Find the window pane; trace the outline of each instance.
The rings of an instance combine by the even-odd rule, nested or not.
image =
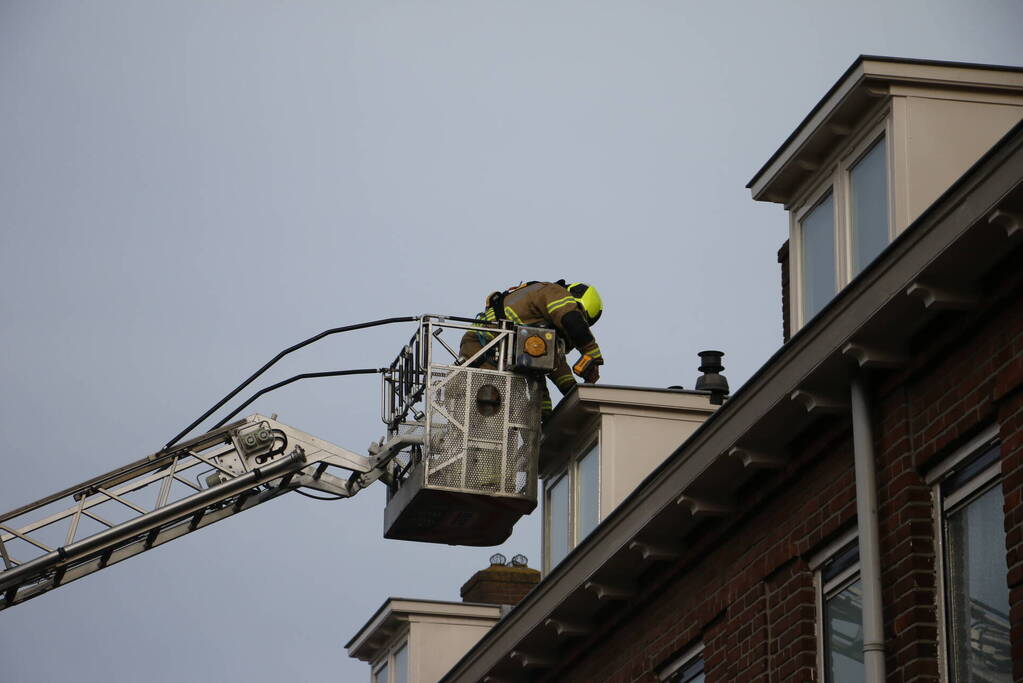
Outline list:
[[[549,569],[553,569],[567,554],[569,549],[569,542],[568,533],[569,529],[568,512],[569,507],[568,486],[568,476],[563,476],[549,489],[548,531]]]
[[[950,666],[955,681],[1011,682],[1012,664],[1009,639],[1007,572],[1002,490],[999,484],[947,517],[947,540],[948,592],[950,632],[949,636]]]
[[[669,680],[673,683],[704,683],[705,679],[704,670],[704,663],[702,657],[688,664],[681,669]]]
[[[407,643],[395,652],[394,659],[394,678],[393,683],[407,683],[408,679],[408,654]]]
[[[858,541],[853,541],[837,552],[821,569],[821,574],[826,590],[830,591],[829,582],[843,574],[847,570],[859,562],[859,552]]]
[[[595,445],[578,461],[578,482],[577,489],[578,493],[577,512],[577,544],[584,538],[597,526],[599,519],[599,447]]]
[[[705,676],[701,666],[700,671],[691,675],[691,677],[683,679],[681,683],[705,683]]]
[[[850,183],[851,189],[850,204],[853,269],[854,275],[858,273],[876,257],[889,244],[889,233],[886,148],[885,139],[881,138],[856,164],[850,171]]]
[[[704,664],[702,655],[697,655],[680,665],[677,661],[672,663],[671,667],[678,667],[673,669],[669,668],[670,673],[661,676],[660,680],[666,683],[705,683]]]
[[[941,484],[941,491],[943,495],[949,495],[961,489],[972,480],[999,461],[1000,455],[1000,444],[992,444],[985,447],[979,456],[974,457],[953,471]]]
[[[374,683],[388,683],[388,667],[385,663],[380,669],[378,669],[374,677]]]
[[[858,580],[825,600],[824,613],[826,651],[825,656],[826,680],[830,683],[860,683],[864,680],[862,618],[862,583]]]
[[[804,319],[808,320],[818,313],[831,299],[836,292],[836,267],[834,255],[835,242],[834,229],[834,205],[833,196],[829,193],[827,197],[803,219],[801,224],[802,236],[803,308]]]

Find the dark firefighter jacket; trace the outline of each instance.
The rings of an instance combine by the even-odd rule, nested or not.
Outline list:
[[[560,284],[545,282],[533,282],[507,291],[503,298],[504,318],[517,324],[528,325],[544,324],[557,330],[567,341],[567,345],[602,362],[601,351],[588,326],[574,297]],[[564,394],[576,384],[571,369],[563,355],[559,355],[554,370],[548,375]],[[499,292],[487,296],[486,309],[481,316],[484,320],[493,321],[499,317],[492,304],[499,303]],[[467,333],[462,344],[462,356],[468,356],[473,347],[478,348],[475,333]]]

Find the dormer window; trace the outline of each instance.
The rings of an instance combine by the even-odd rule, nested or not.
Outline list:
[[[408,644],[406,640],[398,647],[387,654],[373,671],[372,683],[408,683],[409,664],[408,659]]]
[[[819,313],[832,298],[882,252],[892,239],[888,149],[886,142],[887,114],[864,130],[832,157],[833,161],[821,169],[816,190],[803,201],[802,208],[793,212],[793,243],[798,244],[799,324],[803,325]]]
[[[599,497],[599,446],[595,440],[591,446],[579,452],[567,462],[565,471],[547,481],[545,500],[545,537],[547,541],[545,571],[550,571],[583,539],[596,527],[600,520]]]
[[[802,245],[802,287],[803,319],[808,320],[818,313],[836,293],[835,222],[834,194],[829,188],[825,194],[806,214],[800,221],[800,233]]]
[[[538,469],[543,483],[542,572],[548,575],[578,546],[597,533],[598,526],[635,488],[654,469],[717,408],[709,402],[707,392],[676,389],[656,389],[608,385],[580,384],[569,394],[545,425]]]
[[[349,656],[370,664],[368,683],[431,683],[437,681],[477,642],[502,618],[504,609],[494,598],[517,600],[539,580],[539,573],[527,567],[505,567],[501,565],[476,573],[462,589],[463,602],[389,598],[345,646]],[[492,568],[501,570],[496,577],[492,572]]]
[[[587,536],[599,524],[599,446],[595,443],[576,462],[577,487],[576,494],[577,502],[576,507],[575,534],[578,542]]]
[[[889,197],[886,146],[886,139],[882,136],[874,142],[849,170],[849,213],[851,252],[851,277],[856,275],[884,250],[890,241]]]
[[[960,177],[1023,118],[1023,73],[1018,69],[941,62],[860,56],[747,185],[756,200],[783,204],[789,213],[788,255],[781,258],[786,320],[785,340],[821,312],[831,299],[870,265],[893,239],[911,226]]]

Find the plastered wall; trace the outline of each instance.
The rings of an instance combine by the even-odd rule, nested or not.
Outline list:
[[[436,619],[413,618],[410,627],[410,672],[409,683],[433,683],[437,681],[489,631],[494,623],[465,620],[454,622]]]
[[[705,416],[695,416],[675,415],[669,418],[648,414],[619,413],[603,414],[600,428],[601,458],[601,478],[600,515],[602,520],[629,495],[647,475],[659,465],[702,424]]]
[[[892,99],[893,141],[895,145],[893,179],[896,201],[896,233],[901,232],[959,178],[1023,117],[1023,98],[942,91],[912,90]]]

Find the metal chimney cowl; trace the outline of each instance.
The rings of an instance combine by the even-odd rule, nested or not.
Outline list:
[[[720,406],[730,391],[727,378],[719,373],[725,369],[721,363],[724,352],[712,350],[698,352],[702,364],[697,368],[702,374],[696,381],[695,390],[700,391],[706,391],[710,393],[710,403]]]

